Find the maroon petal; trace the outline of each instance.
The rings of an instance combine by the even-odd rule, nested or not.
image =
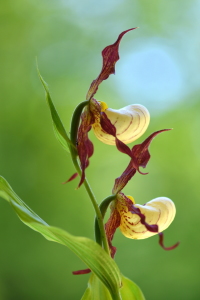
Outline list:
[[[74,173],[68,180],[62,183],[63,184],[65,184],[75,179],[78,175],[78,173]]]
[[[114,44],[108,46],[102,51],[103,63],[102,69],[100,74],[99,75],[92,83],[86,97],[87,100],[90,100],[94,95],[97,91],[98,87],[102,81],[107,79],[111,74],[115,74],[115,65],[116,63],[119,59],[119,52],[118,54],[119,46],[120,42],[122,38],[127,32],[137,28],[132,28],[122,32],[119,36],[117,40]]]
[[[163,249],[168,251],[171,250],[175,249],[180,243],[181,242],[178,242],[175,244],[169,247],[165,247],[163,243],[164,237],[163,233],[161,233],[163,232],[159,233],[159,243],[160,245]]]
[[[128,182],[135,174],[139,169],[139,167],[141,167],[145,168],[150,158],[150,154],[148,148],[149,147],[151,142],[159,133],[170,130],[171,129],[162,129],[164,130],[157,131],[151,134],[143,143],[136,145],[132,148],[132,158],[128,166],[122,174],[122,175],[115,180],[115,183],[113,189],[113,194],[116,194],[120,192],[125,186]],[[142,174],[146,174],[148,173],[143,173],[139,172]]]
[[[116,137],[116,129],[115,127],[111,122],[105,113],[106,112],[101,112],[100,120],[100,124],[103,130],[107,133],[115,137]]]
[[[74,276],[75,275],[81,275],[90,273],[92,271],[89,269],[83,269],[85,270],[74,271],[72,272]]]
[[[113,188],[112,193],[115,194],[119,193],[126,185],[131,178],[135,175],[136,171],[136,170],[133,166],[131,161],[128,166],[122,174],[121,176],[115,179],[115,183]]]
[[[88,137],[88,133],[91,129],[92,124],[93,124],[99,120],[100,120],[101,107],[98,101],[97,101],[93,98],[92,98],[89,104],[85,109],[81,116],[81,123],[78,130],[77,143],[77,149],[81,167],[82,172],[80,181],[78,186],[79,188],[84,181],[85,177],[85,169],[88,167],[89,163],[89,158],[93,155],[94,149],[92,142],[90,141]]]
[[[145,168],[150,158],[150,154],[148,148],[149,147],[151,142],[158,134],[162,132],[172,130],[170,129],[165,129],[154,132],[150,135],[143,143],[136,145],[132,148],[132,152],[133,154],[137,159],[138,164],[144,168]]]

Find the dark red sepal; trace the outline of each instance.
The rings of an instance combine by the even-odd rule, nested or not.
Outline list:
[[[119,55],[118,51],[120,42],[122,38],[127,32],[137,28],[132,28],[125,31],[124,31],[119,35],[117,40],[114,44],[110,45],[103,49],[102,54],[103,60],[103,64],[102,69],[98,77],[94,80],[93,81],[90,87],[86,97],[87,100],[90,100],[98,90],[98,87],[102,81],[107,79],[111,74],[115,74],[115,65],[116,63],[119,59]]]
[[[181,242],[178,242],[172,246],[168,247],[165,247],[163,242],[164,238],[164,234],[162,232],[158,234],[159,236],[159,243],[160,245],[163,249],[168,251],[171,250],[175,249],[180,243]]]
[[[81,275],[90,273],[92,271],[89,269],[85,269],[83,270],[73,271],[72,274],[75,275]]]
[[[74,173],[68,180],[62,183],[63,184],[65,184],[75,179],[78,175],[78,173]]]
[[[100,119],[101,107],[98,101],[97,101],[93,98],[85,108],[84,111],[81,116],[81,123],[78,130],[77,141],[77,147],[78,155],[80,160],[80,164],[82,172],[80,181],[78,187],[80,187],[84,181],[85,177],[85,169],[88,167],[89,163],[89,158],[93,155],[94,149],[94,147],[92,143],[88,137],[88,134],[91,129],[91,127],[96,121]]]
[[[162,129],[164,130],[157,131],[151,134],[143,143],[133,146],[132,151],[132,157],[134,160],[134,162],[132,158],[131,160],[128,166],[122,174],[122,175],[115,180],[115,183],[112,191],[114,195],[115,194],[119,193],[125,186],[131,178],[135,175],[136,171],[141,167],[145,168],[151,156],[150,155],[148,148],[153,139],[160,133],[162,132],[172,130],[170,129]],[[138,169],[135,168],[136,165]],[[142,174],[146,174],[148,173],[144,173]]]

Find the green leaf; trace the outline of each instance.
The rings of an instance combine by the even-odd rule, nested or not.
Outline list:
[[[121,287],[120,291],[122,298],[122,300],[145,300],[145,298],[142,292],[138,286],[133,282],[129,279],[123,276],[122,277],[122,289]]]
[[[67,152],[70,152],[69,148],[71,144],[73,146],[72,142],[71,141],[68,136],[56,109],[51,98],[48,86],[41,75],[38,66],[37,68],[39,77],[42,83],[46,93],[46,98],[48,105],[50,109],[52,119],[53,123],[53,127],[54,131],[56,137],[63,147]]]
[[[88,287],[85,292],[81,300],[112,300],[111,296],[108,290],[105,285],[102,284],[102,283],[95,274],[92,274],[90,277],[88,284]]]
[[[88,284],[88,287],[85,292],[81,300],[112,300],[112,299],[107,288],[102,283],[94,273],[90,277]],[[121,299],[124,300],[145,300],[144,296],[141,291],[139,287],[133,282],[127,278],[123,276],[122,277],[122,288],[120,289]]]
[[[120,299],[119,294],[119,289],[121,285],[121,277],[120,272],[117,265],[113,259],[94,241],[84,237],[78,237],[74,236],[63,230],[55,227],[50,226],[44,221],[22,201],[12,189],[8,182],[4,178],[0,176],[0,196],[9,202],[21,221],[34,230],[38,232],[44,236],[48,240],[56,242],[66,246],[76,254],[93,272],[103,283],[107,287],[113,298],[117,300]]]

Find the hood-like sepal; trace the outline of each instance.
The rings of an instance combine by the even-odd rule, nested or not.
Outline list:
[[[99,86],[102,81],[107,79],[111,74],[115,74],[115,65],[118,60],[119,60],[119,55],[118,51],[119,49],[119,45],[123,36],[129,31],[136,29],[137,28],[132,28],[122,32],[118,37],[118,38],[115,43],[104,48],[102,52],[103,64],[102,69],[98,77],[92,82],[87,94],[86,97],[87,100],[90,100],[94,95],[97,91]]]

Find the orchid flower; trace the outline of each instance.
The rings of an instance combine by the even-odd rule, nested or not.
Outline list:
[[[176,213],[176,209],[173,201],[165,197],[160,197],[152,200],[143,205],[136,204],[132,196],[126,196],[121,192],[130,179],[136,174],[136,168],[134,168],[134,163],[136,163],[138,168],[141,166],[145,168],[150,158],[150,154],[148,148],[153,138],[160,133],[169,130],[165,129],[153,133],[142,143],[134,146],[131,151],[136,161],[131,160],[128,166],[122,174],[121,176],[116,179],[113,189],[113,194],[115,197],[111,204],[111,214],[105,226],[106,233],[112,257],[116,254],[116,248],[111,243],[117,228],[119,227],[123,235],[124,235],[128,238],[135,239],[145,239],[159,233],[159,242],[163,249],[167,250],[171,250],[175,248],[179,245],[179,242],[170,247],[165,247],[163,243],[163,230],[167,229],[174,219]]]
[[[92,83],[86,97],[87,101],[85,103],[86,105],[80,117],[81,121],[78,127],[75,141],[71,140],[76,146],[82,172],[79,187],[84,182],[85,176],[85,170],[88,166],[90,157],[93,155],[94,149],[93,145],[88,136],[88,132],[93,128],[95,134],[98,139],[103,142],[110,145],[116,145],[118,150],[129,155],[134,160],[134,158],[126,145],[138,139],[146,130],[149,124],[150,118],[148,110],[143,106],[139,104],[132,104],[118,110],[110,108],[108,106],[105,102],[96,100],[93,96],[96,93],[101,82],[109,77],[109,75],[115,73],[115,65],[119,57],[118,50],[120,42],[124,34],[136,28],[132,28],[121,33],[115,43],[107,47],[102,51],[103,63],[102,69],[98,77]],[[139,170],[135,164],[136,170]]]

